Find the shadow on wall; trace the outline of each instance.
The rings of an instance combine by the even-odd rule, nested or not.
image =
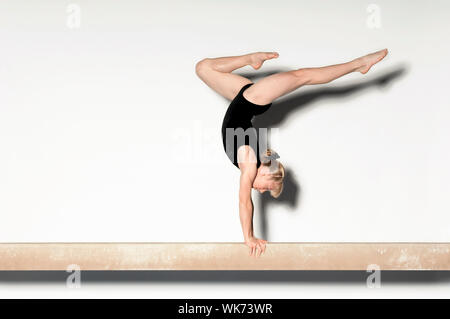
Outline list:
[[[346,97],[352,94],[359,92],[364,89],[385,87],[393,81],[401,77],[408,69],[404,66],[397,66],[380,75],[373,77],[368,80],[364,80],[354,84],[350,84],[337,87],[324,87],[306,92],[302,93],[300,88],[298,93],[291,94],[284,98],[280,99],[280,102],[275,101],[272,107],[265,113],[254,118],[253,123],[254,127],[258,128],[271,128],[281,126],[292,113],[301,111],[312,106],[311,104],[323,98],[333,98]],[[267,222],[268,210],[270,205],[287,205],[293,208],[297,208],[300,202],[301,187],[295,176],[294,172],[286,167],[286,172],[283,192],[278,199],[273,199],[267,191],[258,198],[261,215],[260,220],[261,237],[269,241],[269,228]],[[277,70],[275,71],[260,73],[237,73],[252,80],[283,71],[284,70]],[[274,150],[278,150],[275,145]]]

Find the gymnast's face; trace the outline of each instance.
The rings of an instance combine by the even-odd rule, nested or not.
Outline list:
[[[271,191],[274,186],[274,182],[271,178],[270,170],[269,166],[267,166],[261,165],[258,169],[257,175],[253,183],[253,188],[257,190],[261,193],[263,193],[266,191]]]

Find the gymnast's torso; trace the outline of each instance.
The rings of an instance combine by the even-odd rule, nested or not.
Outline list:
[[[243,92],[254,83],[249,83],[244,85],[236,96],[231,102],[226,112],[222,125],[222,136],[224,149],[231,162],[238,168],[237,151],[241,145],[248,145],[252,148],[256,155],[258,168],[261,164],[260,157],[260,153],[266,149],[261,150],[259,144],[260,135],[257,129],[253,127],[252,122],[253,117],[267,111],[273,103],[265,105],[258,105],[249,101],[243,96]],[[229,129],[227,135],[227,128]]]

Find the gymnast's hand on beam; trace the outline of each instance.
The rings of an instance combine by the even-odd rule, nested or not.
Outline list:
[[[250,250],[249,255],[252,256],[258,257],[263,253],[265,252],[266,246],[267,241],[265,240],[259,239],[255,237],[249,237],[249,238],[245,240],[246,245],[249,246]]]

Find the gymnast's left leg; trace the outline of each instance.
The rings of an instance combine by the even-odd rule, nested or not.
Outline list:
[[[265,105],[271,103],[276,99],[295,90],[300,87],[306,85],[324,84],[330,82],[351,72],[359,72],[363,74],[367,73],[373,65],[382,60],[388,53],[387,48],[353,60],[349,62],[345,63],[322,67],[314,68],[303,68],[271,75],[264,78],[254,84],[244,91],[244,97],[251,102],[261,105]]]

